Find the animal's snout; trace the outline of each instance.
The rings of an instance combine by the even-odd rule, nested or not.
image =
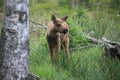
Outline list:
[[[63,34],[66,34],[68,31],[68,29],[64,29],[63,32]]]

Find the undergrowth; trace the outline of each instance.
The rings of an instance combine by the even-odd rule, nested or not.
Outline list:
[[[70,36],[69,34],[70,42],[70,49],[73,48],[79,48],[75,50],[70,50],[70,54],[71,56],[70,60],[68,64],[65,64],[64,51],[65,50],[61,50],[60,57],[60,61],[54,64],[51,64],[50,57],[47,48],[45,37],[45,30],[38,28],[30,28],[30,68],[29,66],[30,72],[31,72],[39,76],[40,76],[41,80],[119,80],[120,78],[120,71],[119,66],[120,68],[120,63],[118,59],[113,59],[108,56],[106,57],[102,55],[103,51],[102,47],[98,47],[94,46],[95,47],[89,47],[82,49],[79,50],[80,47],[83,46],[91,45],[85,37],[84,35],[89,36],[91,36],[100,39],[104,36],[105,37],[111,40],[118,41],[120,41],[120,29],[119,25],[120,25],[119,21],[120,21],[119,16],[116,16],[116,13],[110,13],[112,9],[104,7],[100,8],[99,7],[95,8],[92,5],[92,9],[89,8],[89,9],[84,6],[74,9],[69,5],[65,4],[67,5],[62,4],[62,6],[57,3],[53,3],[47,2],[49,3],[38,3],[34,6],[30,6],[30,19],[36,21],[45,25],[51,20],[51,15],[54,14],[60,17],[67,15],[69,16],[67,22],[70,27]],[[33,24],[32,24],[29,26],[37,26]]]

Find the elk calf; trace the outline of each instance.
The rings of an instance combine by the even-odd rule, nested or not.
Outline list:
[[[61,44],[64,46],[67,60],[66,59],[67,63],[69,59],[69,36],[68,38],[69,31],[69,27],[65,21],[67,20],[68,16],[66,16],[62,18],[58,19],[60,18],[57,19],[55,15],[52,15],[51,20],[53,20],[49,23],[48,24],[47,28],[46,35],[47,44],[51,59],[52,63],[54,60],[58,60],[59,58],[59,54],[61,46]]]

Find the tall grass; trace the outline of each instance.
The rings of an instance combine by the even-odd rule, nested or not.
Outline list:
[[[45,37],[45,30],[37,28],[31,28],[30,31],[30,68],[29,66],[30,72],[31,72],[39,76],[43,80],[119,80],[120,78],[120,63],[118,59],[113,59],[108,56],[106,57],[102,55],[103,51],[102,47],[95,47],[97,46],[85,48],[81,50],[77,49],[78,50],[71,50],[70,53],[71,57],[69,63],[65,65],[64,50],[61,50],[60,58],[59,62],[55,63],[56,64],[51,64],[50,57],[47,48]],[[51,20],[50,17],[51,14],[55,14],[60,17],[64,16],[64,15],[68,14],[69,17],[67,21],[70,27],[70,36],[69,34],[70,40],[70,48],[75,48],[73,47],[79,48],[83,45],[86,46],[91,44],[87,42],[87,41],[83,34],[89,35],[97,38],[101,39],[102,36],[104,36],[111,40],[120,41],[120,35],[119,37],[120,32],[119,29],[120,29],[119,25],[120,25],[119,21],[119,17],[115,16],[117,14],[109,13],[111,11],[107,8],[103,9],[98,8],[94,10],[90,10],[84,7],[81,7],[77,9],[73,9],[68,5],[63,5],[61,6],[53,2],[51,6],[50,3],[39,3],[38,5],[31,7],[30,12],[30,16],[33,20],[37,21],[46,25],[48,21],[46,20]],[[30,25],[33,26],[33,24]]]
[[[119,74],[120,76],[120,71],[119,66],[120,68],[120,63],[118,59],[111,59],[110,57],[106,57],[102,56],[102,48],[98,47],[89,48],[84,50],[73,51],[69,54],[71,54],[71,58],[69,64],[63,64],[65,63],[64,61],[65,59],[63,57],[64,52],[61,53],[61,57],[59,62],[55,64],[51,64],[49,55],[47,50],[40,47],[37,47],[33,48],[33,47],[31,48],[35,50],[33,51],[31,51],[30,58],[30,71],[35,74],[40,76],[42,80],[118,80],[120,79]]]

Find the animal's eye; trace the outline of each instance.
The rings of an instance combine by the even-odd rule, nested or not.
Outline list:
[[[58,24],[55,26],[59,27],[62,25]]]

